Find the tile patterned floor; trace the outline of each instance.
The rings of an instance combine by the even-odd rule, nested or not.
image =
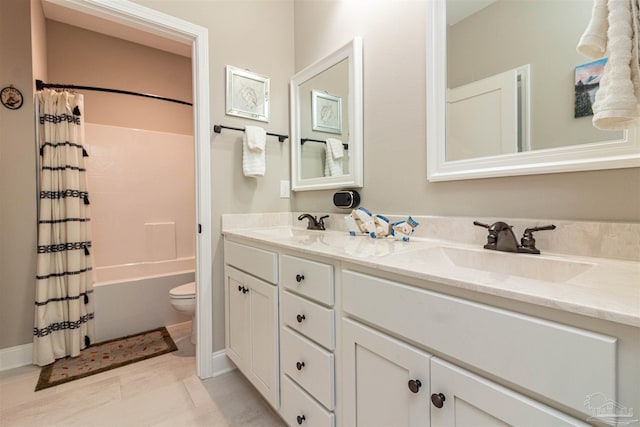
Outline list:
[[[195,347],[189,342],[190,322],[168,328],[178,347],[178,351],[37,392],[33,391],[39,375],[39,367],[28,366],[0,372],[0,427],[99,426],[160,426],[164,427],[191,426],[217,426],[275,427],[284,426],[283,422],[244,377],[237,371],[202,381],[195,375]]]

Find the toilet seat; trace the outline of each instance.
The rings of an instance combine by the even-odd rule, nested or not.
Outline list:
[[[195,298],[196,294],[195,282],[189,282],[191,283],[184,284],[171,289],[169,293],[172,299],[191,299]]]

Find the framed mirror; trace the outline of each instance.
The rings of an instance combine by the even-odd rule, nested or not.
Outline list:
[[[291,120],[291,172],[292,190],[297,191],[362,187],[363,183],[363,97],[362,42],[360,37],[356,37],[346,45],[302,70],[292,77],[290,84]]]
[[[593,127],[590,115],[578,115],[579,79],[581,68],[591,61],[576,52],[576,46],[590,18],[592,0],[557,2],[493,0],[434,0],[427,3],[429,28],[427,44],[427,167],[429,181],[440,181],[589,170],[640,167],[640,146],[637,129],[614,131],[601,131]],[[598,77],[594,72],[589,81]]]

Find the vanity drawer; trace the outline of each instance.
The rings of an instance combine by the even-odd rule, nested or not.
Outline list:
[[[344,271],[342,282],[344,310],[352,315],[377,325],[391,332],[513,383],[584,413],[587,409],[584,405],[585,397],[597,391],[607,396],[616,396],[616,338],[453,297],[350,271]]]
[[[323,307],[286,291],[282,293],[281,307],[282,305],[282,322],[298,332],[330,350],[335,349],[335,341],[334,310]]]
[[[281,387],[282,391],[282,398],[281,415],[287,424],[291,426],[298,425],[298,416],[304,425],[310,427],[332,427],[335,425],[334,414],[328,411],[310,397],[290,379],[283,374]]]
[[[225,263],[274,284],[278,284],[278,269],[277,254],[272,252],[245,245],[230,241],[225,239],[224,246],[224,253]]]
[[[329,410],[334,410],[334,355],[288,328],[283,326],[281,338],[281,369]]]
[[[319,302],[328,305],[333,305],[334,301],[333,272],[333,266],[318,262],[291,256],[283,255],[281,259],[281,275],[282,283],[285,288]]]

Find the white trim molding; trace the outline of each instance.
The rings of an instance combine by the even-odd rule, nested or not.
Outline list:
[[[212,376],[215,377],[232,371],[237,369],[235,365],[227,356],[225,350],[221,350],[212,354],[212,359],[211,357],[213,367],[212,372]]]
[[[26,344],[3,349],[0,349],[0,371],[2,371],[20,367],[30,365],[32,364],[32,351],[33,343]]]
[[[212,251],[210,149],[210,136],[209,63],[208,30],[200,26],[140,5],[132,2],[120,0],[41,0],[46,3],[65,8],[67,12],[91,16],[191,46],[192,54],[193,97],[195,154],[195,168],[196,230],[197,336],[196,352],[197,364],[197,375],[201,378],[211,377],[213,372],[212,358],[213,336],[212,313]]]

